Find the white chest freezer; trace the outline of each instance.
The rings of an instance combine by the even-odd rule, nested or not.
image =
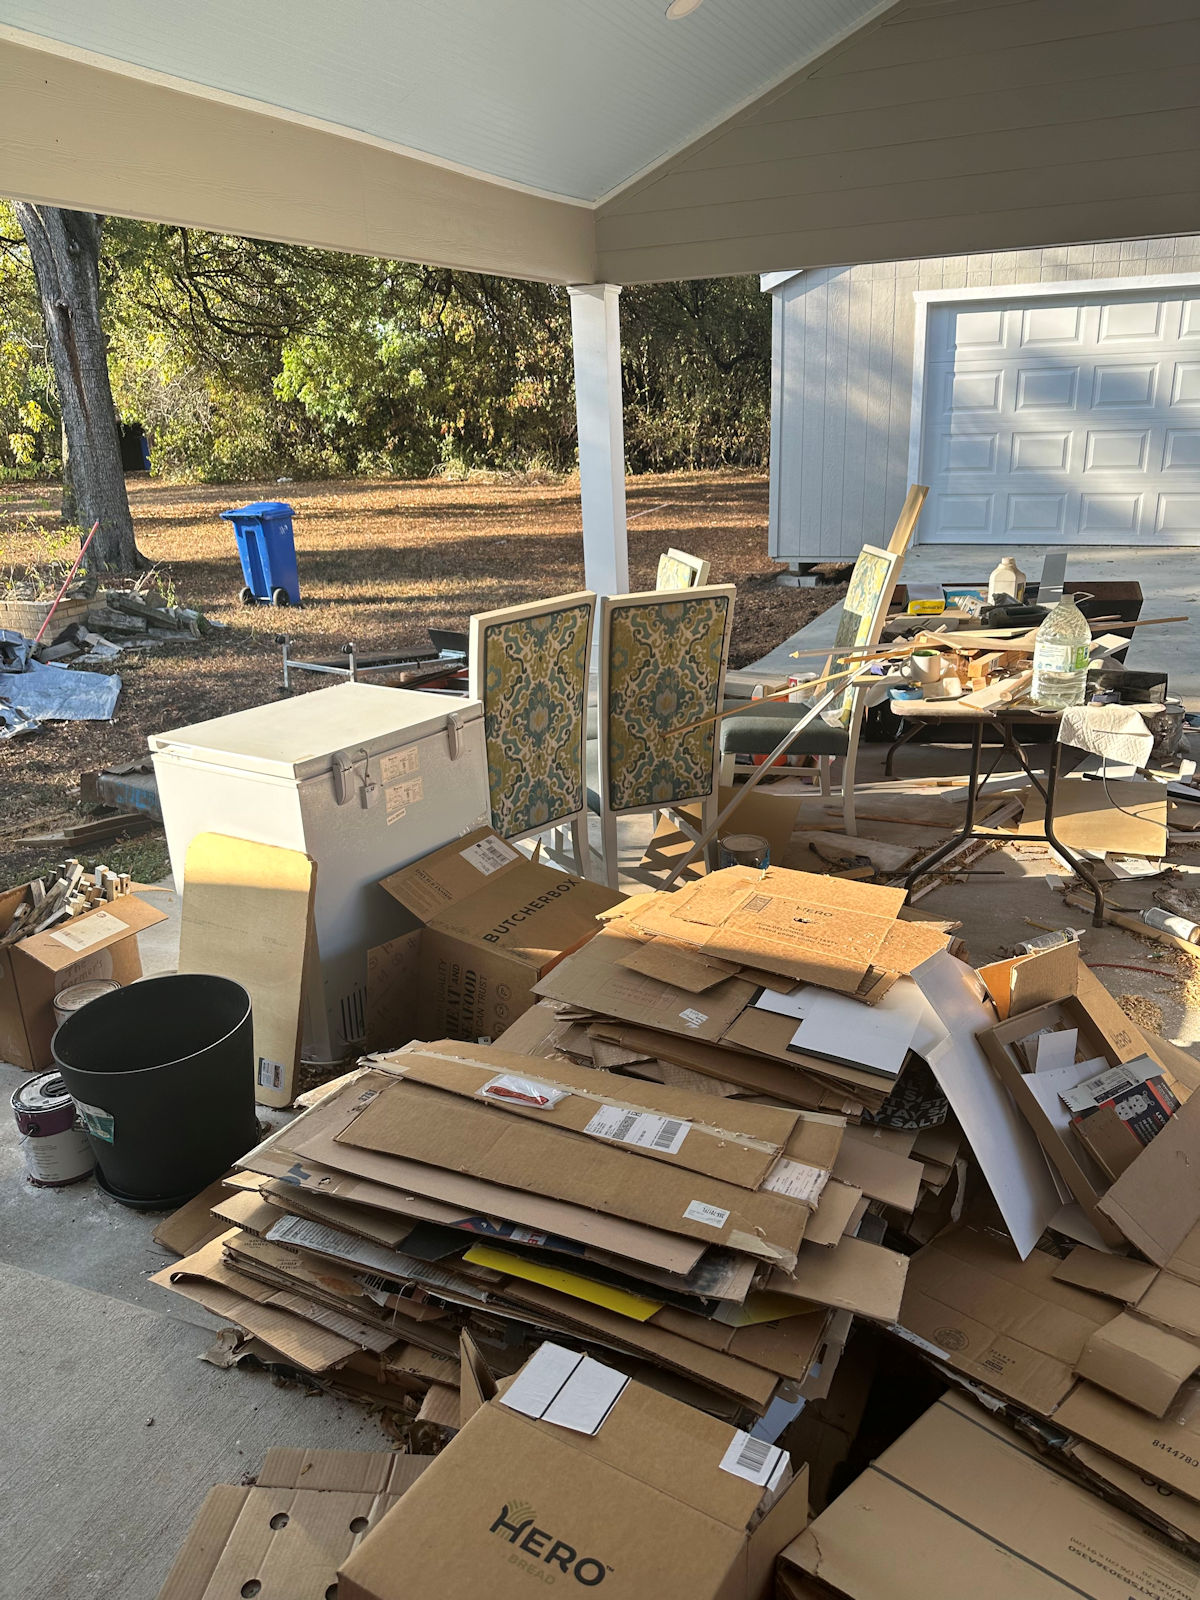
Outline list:
[[[308,974],[303,1054],[311,1060],[337,1061],[360,1047],[366,1034],[366,952],[417,925],[377,881],[489,820],[490,810],[481,702],[360,683],[345,683],[154,736],[149,740],[176,886],[181,891],[187,846],[197,833],[209,831],[304,852],[317,863],[314,917],[316,951]]]

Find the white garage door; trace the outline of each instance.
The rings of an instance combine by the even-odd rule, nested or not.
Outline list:
[[[932,493],[920,526],[922,539],[1014,545],[1046,543],[1200,545],[1200,290],[1199,286],[1165,291],[930,305],[923,405],[921,469]]]

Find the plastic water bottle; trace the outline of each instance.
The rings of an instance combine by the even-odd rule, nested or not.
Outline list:
[[[1045,708],[1064,709],[1084,703],[1091,637],[1088,623],[1070,596],[1066,594],[1040,625],[1035,636],[1032,695],[1034,703]]]

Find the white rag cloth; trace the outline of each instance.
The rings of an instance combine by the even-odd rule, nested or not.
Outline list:
[[[1062,714],[1058,737],[1060,742],[1106,759],[1140,768],[1149,760],[1153,739],[1138,707],[1124,704],[1086,705],[1066,709]]]

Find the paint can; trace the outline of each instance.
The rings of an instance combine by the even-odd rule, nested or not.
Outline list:
[[[115,981],[107,979],[96,979],[75,984],[64,988],[53,997],[53,1008],[57,1025],[61,1025],[70,1016],[99,996],[112,992],[121,986]]]
[[[769,843],[765,838],[751,834],[727,834],[719,840],[719,864],[722,869],[732,866],[745,866],[753,868],[764,868],[770,864]]]
[[[92,1173],[95,1163],[89,1142],[78,1121],[77,1107],[58,1071],[50,1071],[20,1085],[12,1095],[12,1104],[30,1182],[38,1187],[63,1187],[82,1180]]]

